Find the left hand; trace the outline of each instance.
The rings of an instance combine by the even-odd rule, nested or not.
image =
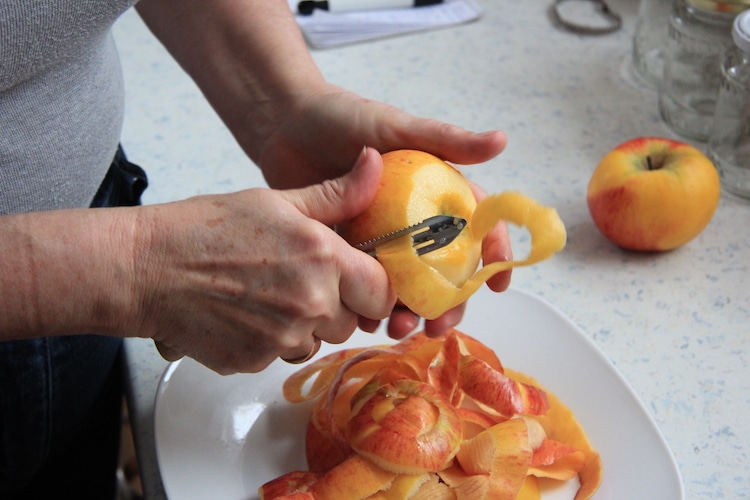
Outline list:
[[[246,149],[262,170],[267,181],[273,188],[296,188],[339,176],[350,169],[365,144],[382,153],[398,149],[416,149],[428,152],[456,164],[471,164],[485,162],[501,153],[506,143],[505,134],[499,131],[475,133],[453,125],[413,116],[389,105],[366,99],[331,85],[324,91],[319,90],[304,97],[281,113],[275,112],[284,118],[258,149],[258,142]],[[506,226],[500,225],[483,241],[483,259],[485,263],[510,260],[512,256]],[[388,335],[397,339],[406,336],[418,326],[420,318],[408,309],[395,308],[388,322]],[[426,321],[424,328],[428,335],[439,336],[459,323],[463,316],[465,303],[432,320]],[[504,291],[509,286],[511,271],[496,275],[487,284],[495,292]],[[366,331],[372,331],[379,325],[378,321],[360,318],[359,327]],[[478,200],[485,196],[480,187],[472,185]]]

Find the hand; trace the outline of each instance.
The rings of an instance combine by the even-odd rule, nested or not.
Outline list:
[[[381,152],[409,148],[422,150],[457,164],[483,163],[499,154],[505,146],[505,135],[498,131],[477,134],[439,121],[417,118],[388,105],[365,99],[328,83],[311,57],[288,5],[282,2],[256,1],[252,2],[183,0],[149,0],[138,3],[139,12],[151,29],[193,78],[251,159],[261,168],[270,186],[274,188],[299,188],[342,175],[349,170],[365,144]],[[500,227],[485,239],[483,257],[486,263],[507,258],[510,254],[504,227]],[[438,334],[459,321],[464,308],[459,308],[425,325],[428,332]],[[417,322],[409,312],[395,311],[389,326],[390,333],[397,337]],[[510,276],[508,272],[493,279],[490,288],[498,291],[506,289]],[[201,44],[193,43],[195,33],[201,33]]]
[[[505,135],[499,131],[477,134],[452,125],[412,116],[394,107],[365,99],[333,86],[328,86],[325,91],[319,91],[304,98],[302,103],[276,104],[286,110],[278,115],[285,117],[260,148],[249,146],[245,148],[261,167],[269,184],[276,187],[297,187],[339,175],[346,171],[364,143],[382,152],[405,148],[420,149],[457,164],[469,164],[487,161],[500,153],[505,147]],[[483,259],[485,263],[510,260],[512,255],[506,226],[500,225],[483,241]],[[392,338],[401,338],[417,328],[420,318],[406,308],[395,308],[390,318],[387,331]],[[463,316],[465,305],[461,305],[424,325],[427,335],[437,336],[458,324]],[[507,271],[492,278],[487,285],[494,291],[501,292],[509,287],[511,272]],[[359,325],[364,331],[373,331],[380,322],[361,317]],[[478,186],[472,185],[478,201],[486,195]]]
[[[219,373],[254,372],[263,369],[278,356],[291,359],[305,356],[312,348],[315,336],[328,343],[342,343],[353,333],[359,318],[381,319],[389,316],[396,300],[384,270],[373,257],[351,247],[327,226],[355,216],[369,205],[375,193],[382,168],[380,156],[372,150],[361,156],[351,173],[343,177],[304,189],[284,191],[253,189],[227,195],[197,197],[176,203],[143,207],[140,227],[147,229],[137,243],[141,253],[136,256],[141,324],[138,330],[173,351],[190,356]]]
[[[280,121],[269,136],[253,141],[243,141],[243,133],[234,133],[247,153],[260,166],[269,185],[275,188],[300,187],[340,176],[349,170],[364,144],[382,153],[398,149],[417,149],[431,153],[447,161],[463,165],[486,162],[501,153],[506,143],[505,134],[497,130],[479,134],[439,121],[415,117],[392,106],[366,99],[332,85],[327,85],[324,89],[307,95],[298,102],[274,102]]]

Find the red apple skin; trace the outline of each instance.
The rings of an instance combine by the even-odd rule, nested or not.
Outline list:
[[[622,248],[639,251],[663,251],[675,249],[693,239],[708,225],[718,206],[720,195],[719,176],[712,162],[700,151],[691,145],[664,138],[643,137],[628,141],[616,147],[601,160],[590,180],[587,193],[588,208],[596,225],[606,238]]]

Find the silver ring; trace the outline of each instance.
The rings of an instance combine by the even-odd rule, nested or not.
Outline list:
[[[314,335],[313,334],[314,342],[313,346],[308,354],[304,356],[292,359],[288,359],[281,357],[279,358],[284,361],[291,364],[299,364],[307,362],[315,356],[319,350],[321,346],[321,339]]]

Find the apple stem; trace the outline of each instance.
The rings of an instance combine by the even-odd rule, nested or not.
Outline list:
[[[649,172],[650,171],[655,169],[654,168],[651,157],[649,154],[646,158],[647,163]]]

